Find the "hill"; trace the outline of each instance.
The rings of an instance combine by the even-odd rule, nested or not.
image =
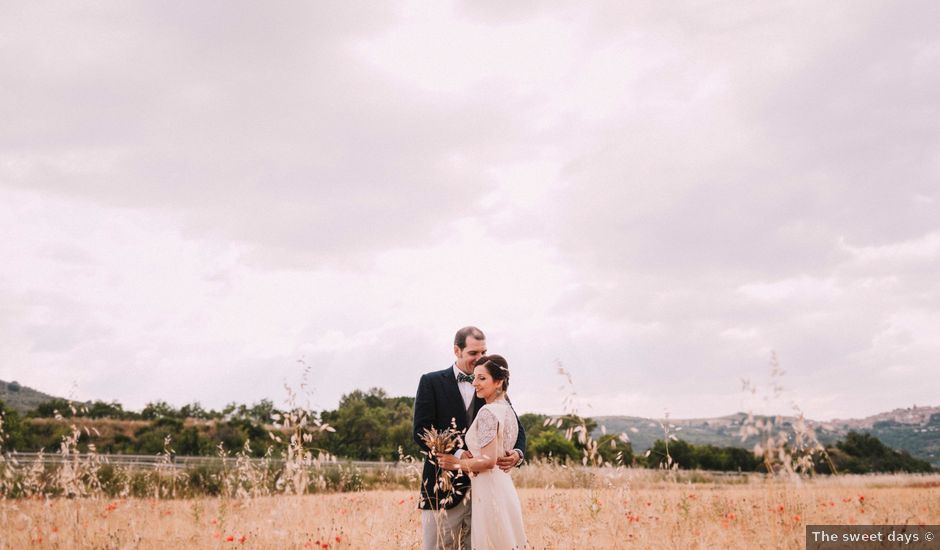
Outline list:
[[[22,385],[15,381],[9,382],[0,380],[0,400],[9,408],[15,410],[19,413],[24,413],[35,408],[41,403],[59,398],[44,393]]]
[[[853,431],[870,433],[895,450],[906,451],[916,458],[921,458],[940,468],[940,407],[914,407],[875,414],[862,419],[841,419],[824,422],[807,420],[807,424],[815,430],[818,439],[824,444],[832,443]],[[739,432],[743,422],[748,417],[743,412],[722,417],[694,419],[670,419],[669,423],[676,426],[669,431],[688,443],[751,448],[752,442],[742,442]],[[641,451],[651,447],[655,440],[665,438],[664,431],[660,420],[640,417],[618,416],[593,417],[599,426],[594,436],[600,435],[599,429],[603,426],[609,433],[625,432],[630,437],[634,450]],[[791,425],[796,419],[792,417],[782,417],[783,425]]]

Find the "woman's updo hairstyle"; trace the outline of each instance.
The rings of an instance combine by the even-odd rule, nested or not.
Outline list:
[[[509,374],[508,363],[504,357],[494,354],[492,355],[486,355],[482,356],[475,362],[475,366],[483,366],[486,368],[493,380],[502,382],[502,391],[507,391],[509,382]]]

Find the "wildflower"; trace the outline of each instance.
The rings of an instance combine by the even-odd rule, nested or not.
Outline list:
[[[229,535],[225,540],[228,542],[233,542],[234,540],[234,535]]]
[[[341,538],[338,534],[335,538],[335,539],[338,544],[341,543]]]
[[[239,539],[239,543],[242,544],[244,544],[245,543],[247,539],[247,535],[242,535]]]

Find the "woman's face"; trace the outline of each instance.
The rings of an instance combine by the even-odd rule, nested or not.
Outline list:
[[[476,396],[488,401],[494,397],[502,385],[501,381],[494,380],[485,366],[481,365],[474,368],[474,378],[473,385],[476,391]]]

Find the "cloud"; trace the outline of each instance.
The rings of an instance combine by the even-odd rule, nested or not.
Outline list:
[[[0,161],[0,175],[9,185],[86,198],[119,206],[173,212],[191,235],[227,238],[257,246],[253,258],[261,261],[305,267],[402,244],[423,242],[427,234],[452,217],[475,211],[475,197],[488,185],[477,164],[462,161],[499,148],[508,117],[498,107],[469,97],[457,101],[411,92],[370,69],[358,56],[354,47],[362,34],[386,27],[395,20],[393,10],[381,8],[365,13],[325,6],[316,9],[299,3],[282,11],[241,4],[219,10],[176,4],[173,17],[152,13],[149,8],[117,5],[71,24],[77,14],[67,10],[45,22],[43,10],[25,9],[16,19],[26,29],[42,21],[43,37],[16,32],[4,58],[6,121],[0,140],[8,145]]]
[[[759,377],[775,349],[809,415],[848,416],[931,400],[938,304],[937,139],[936,62],[940,49],[928,16],[936,7],[836,2],[818,5],[599,3],[383,3],[364,10],[338,3],[256,6],[249,3],[75,6],[70,4],[6,6],[0,14],[0,231],[0,283],[0,375],[62,394],[75,382],[91,394],[139,406],[150,399],[199,400],[210,406],[280,396],[283,381],[297,379],[299,357],[312,366],[322,407],[354,389],[381,385],[394,394],[411,394],[419,373],[448,365],[453,331],[477,323],[513,364],[515,402],[520,409],[552,412],[557,360],[574,374],[579,392],[607,413],[690,416],[730,413],[739,377]]]

